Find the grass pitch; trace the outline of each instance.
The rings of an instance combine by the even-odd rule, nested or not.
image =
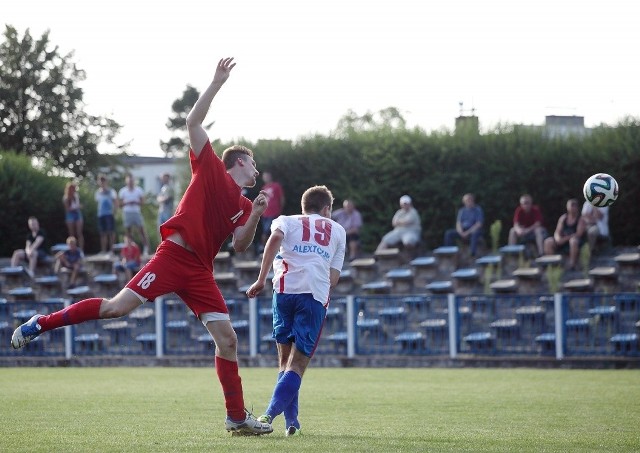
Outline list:
[[[0,368],[0,452],[98,452],[105,451],[158,452],[162,451],[269,452],[299,451],[304,452],[547,451],[608,451],[613,452],[640,451],[640,370],[446,369],[309,369],[304,379],[300,399],[303,437],[285,438],[283,417],[274,420],[274,434],[257,437],[232,437],[224,429],[225,412],[219,383],[213,368]],[[276,369],[244,368],[242,372],[246,405],[253,404],[257,416],[266,408],[276,377]]]

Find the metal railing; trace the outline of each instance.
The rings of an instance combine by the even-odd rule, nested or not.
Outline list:
[[[640,293],[601,294],[597,293],[570,293],[566,294],[514,295],[505,294],[487,295],[393,295],[349,296],[336,298],[331,301],[316,354],[352,357],[363,355],[399,355],[446,356],[473,355],[534,356],[562,358],[584,356],[639,356],[640,310]],[[212,355],[214,348],[213,341],[203,325],[177,297],[164,296],[152,304],[145,304],[123,318],[88,322],[46,333],[17,352],[9,346],[13,330],[36,313],[50,313],[69,305],[72,301],[65,299],[9,302],[0,298],[0,345],[0,356],[15,356],[19,355],[59,357],[110,355],[149,355],[158,357],[184,355]],[[248,356],[275,354],[275,343],[271,336],[271,298],[264,297],[253,299],[241,298],[227,300],[232,322],[238,337],[238,354]]]

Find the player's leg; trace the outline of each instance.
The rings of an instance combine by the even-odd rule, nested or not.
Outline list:
[[[183,249],[175,257],[174,263],[185,269],[182,279],[187,283],[176,293],[203,323],[213,339],[215,344],[215,368],[224,396],[227,416],[225,422],[226,430],[236,434],[246,435],[267,434],[273,431],[270,424],[258,422],[254,416],[245,410],[242,384],[237,361],[237,336],[231,324],[226,304],[214,280],[212,273],[201,265],[194,254]],[[161,246],[155,256],[163,251]]]
[[[46,315],[36,314],[28,321],[17,328],[12,335],[12,346],[16,349],[24,346],[42,333],[61,327],[77,324],[91,320],[114,318],[123,316],[131,312],[141,304],[140,298],[130,290],[125,288],[112,299],[93,298],[82,300],[56,312]]]
[[[131,312],[144,301],[152,300],[161,295],[173,292],[184,283],[184,276],[177,272],[167,263],[177,264],[177,257],[171,253],[172,247],[166,246],[162,249],[167,251],[160,254],[149,262],[115,297],[110,299],[92,298],[75,303],[64,309],[46,316],[36,315],[26,323],[17,328],[12,337],[12,344],[14,348],[19,348],[46,331],[91,320],[114,318],[123,316]],[[174,243],[173,247],[184,250],[184,254],[193,255]]]
[[[205,324],[216,345],[215,360],[215,368],[223,391],[227,416],[225,423],[225,428],[232,433],[243,435],[255,435],[268,434],[273,431],[271,424],[258,421],[254,416],[245,409],[242,384],[237,359],[237,336],[227,315],[227,319],[209,321]],[[223,315],[223,313],[208,313],[205,315]]]
[[[299,392],[296,392],[288,406],[284,409],[283,413],[285,420],[285,432],[289,433],[289,428],[294,427],[293,433],[286,435],[291,435],[300,429],[300,424],[298,420],[298,398]],[[291,355],[294,349],[292,343],[288,343],[286,344],[278,344],[279,366],[278,381],[283,377],[291,359]]]
[[[320,303],[314,300],[311,294],[294,295],[276,294],[278,311],[282,313],[292,313],[293,321],[287,335],[275,325],[275,312],[274,316],[274,330],[277,342],[281,344],[290,343],[290,338],[294,338],[294,345],[291,349],[286,367],[274,390],[271,400],[264,416],[258,419],[264,421],[271,421],[286,409],[292,409],[288,415],[299,429],[299,423],[297,423],[297,403],[292,407],[292,403],[297,399],[303,375],[310,361],[319,340],[322,327],[326,314],[326,308]]]

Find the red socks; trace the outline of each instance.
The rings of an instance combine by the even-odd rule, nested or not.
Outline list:
[[[238,369],[238,363],[234,361],[230,361],[217,356],[215,358],[215,366],[217,374],[223,390],[227,414],[232,420],[237,421],[244,420],[246,416],[244,409],[243,391]]]
[[[42,317],[38,319],[38,323],[42,328],[42,332],[69,325],[73,325],[87,321],[100,319],[99,315],[102,298],[92,298],[77,302],[61,310]]]

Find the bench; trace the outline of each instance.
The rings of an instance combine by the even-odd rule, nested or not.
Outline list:
[[[542,279],[542,274],[540,268],[536,267],[530,267],[528,268],[517,268],[512,274],[518,281],[519,293],[524,294],[537,294],[542,292],[540,287]]]
[[[436,258],[432,256],[417,257],[409,263],[413,270],[414,278],[414,286],[419,287],[423,287],[429,282],[435,279],[437,275],[437,265]]]
[[[639,338],[638,334],[632,333],[627,333],[625,334],[616,334],[610,338],[610,342],[614,353],[627,355],[629,354],[633,355],[637,355],[639,351]]]
[[[386,248],[388,249],[375,250],[374,255],[379,272],[383,273],[388,271],[391,269],[399,267],[402,263],[400,252],[400,248]]]
[[[517,244],[513,245],[507,245],[499,248],[499,252],[502,258],[502,269],[505,275],[509,275],[516,269],[520,267],[524,264],[524,258],[525,246],[521,244]]]
[[[518,292],[518,284],[517,280],[513,279],[501,279],[503,280],[498,280],[490,284],[490,288],[494,293],[499,294],[513,294]]]
[[[354,277],[358,283],[362,284],[373,280],[377,275],[377,266],[375,258],[359,258],[354,260],[350,264],[351,268],[355,273]]]
[[[340,273],[340,277],[338,282],[336,286],[332,289],[332,293],[344,295],[351,294],[355,287],[355,282],[353,274],[350,269],[343,269]]]
[[[433,250],[433,254],[436,258],[438,269],[440,275],[449,275],[457,269],[458,263],[458,258],[459,248],[456,246],[443,246],[437,248]]]
[[[100,352],[104,351],[104,345],[103,338],[97,333],[89,333],[78,335],[74,337],[74,343],[78,345],[79,349],[77,352],[82,353],[91,353]]]
[[[431,348],[441,348],[447,344],[448,336],[447,320],[439,318],[432,319],[427,319],[421,322],[420,325],[425,331],[428,344]]]
[[[506,319],[499,319],[491,323],[490,327],[495,333],[495,338],[500,347],[512,347],[516,345],[516,342],[520,340],[520,326],[517,319],[508,318]]]
[[[16,302],[23,301],[34,301],[36,298],[35,293],[31,287],[17,287],[8,291],[8,295]]]
[[[414,354],[423,352],[426,348],[425,336],[420,332],[411,331],[409,332],[403,332],[395,336],[394,341],[400,344],[400,352],[408,354]]]
[[[403,294],[410,293],[413,288],[413,274],[411,269],[397,268],[389,270],[385,275],[385,277],[391,284],[391,292],[395,294]]]
[[[434,294],[447,294],[453,292],[453,285],[451,281],[435,281],[430,283],[425,286],[428,291]]]
[[[545,333],[538,335],[534,338],[534,342],[537,347],[538,353],[542,355],[555,355],[556,349],[556,338],[555,333]]]
[[[463,337],[463,342],[467,344],[469,350],[468,352],[479,354],[485,354],[494,352],[494,339],[490,332],[475,332],[470,334]]]
[[[141,348],[144,353],[155,353],[156,349],[156,345],[157,337],[155,333],[143,333],[136,336],[135,340],[141,345]]]
[[[457,294],[471,294],[476,292],[479,281],[479,274],[476,268],[461,268],[451,273],[451,277],[453,280],[454,292]]]

